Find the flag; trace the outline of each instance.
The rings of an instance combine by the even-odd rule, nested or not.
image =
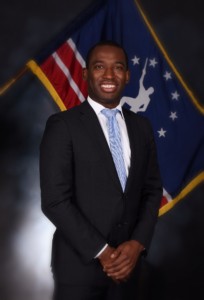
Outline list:
[[[173,207],[199,184],[204,181],[204,109],[195,98],[172,63],[153,30],[142,10],[134,0],[102,0],[93,5],[73,22],[43,54],[28,62],[27,66],[32,70],[43,83],[59,106],[62,111],[79,104],[87,98],[87,85],[82,79],[82,69],[85,65],[85,59],[87,52],[92,45],[101,40],[113,40],[124,46],[128,55],[131,78],[122,96],[122,104],[127,108],[136,113],[141,114],[149,118],[153,128],[158,151],[158,157],[163,185],[163,196],[159,214],[161,215]]]

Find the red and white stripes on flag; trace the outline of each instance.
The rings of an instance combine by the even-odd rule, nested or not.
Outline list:
[[[82,70],[85,66],[85,62],[80,53],[79,53],[75,44],[71,38],[70,38],[41,64],[41,69],[52,84],[60,98],[62,99],[66,109],[70,108],[79,104],[85,100],[87,96],[87,89],[86,82],[82,78]]]

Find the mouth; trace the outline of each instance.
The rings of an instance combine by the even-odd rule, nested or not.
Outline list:
[[[116,84],[101,84],[100,86],[103,92],[105,92],[110,93],[115,92],[117,87]]]

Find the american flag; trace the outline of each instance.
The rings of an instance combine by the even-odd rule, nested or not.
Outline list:
[[[82,69],[85,65],[85,59],[87,52],[92,45],[101,40],[113,40],[123,45],[128,54],[131,79],[123,93],[122,102],[125,107],[139,114],[143,114],[149,118],[153,127],[158,151],[158,156],[163,184],[163,197],[160,209],[160,215],[166,212],[204,180],[204,110],[187,87],[166,53],[141,9],[134,0],[102,0],[93,5],[73,22],[43,54],[28,62],[27,66],[32,70],[46,87],[62,111],[79,104],[87,98],[87,89],[86,84],[82,79]]]

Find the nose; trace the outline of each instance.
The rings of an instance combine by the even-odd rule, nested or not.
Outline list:
[[[109,78],[107,79],[111,78],[110,79],[114,77],[115,76],[113,68],[106,68],[104,71],[103,77],[105,78]]]

